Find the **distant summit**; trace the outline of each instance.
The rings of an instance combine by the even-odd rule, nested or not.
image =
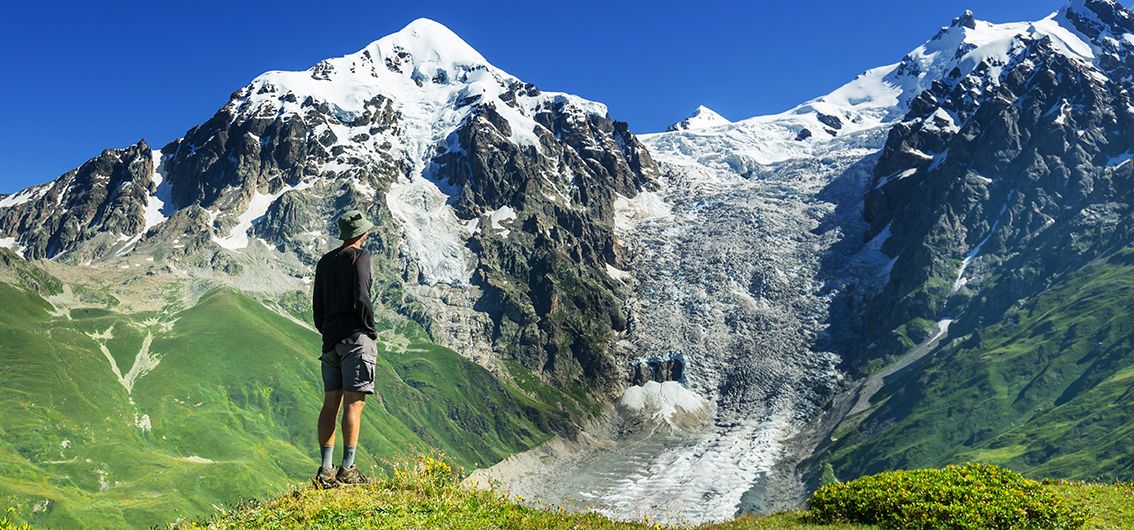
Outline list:
[[[733,123],[708,107],[700,105],[692,114],[685,119],[671,125],[667,128],[667,132],[707,128],[715,126]]]

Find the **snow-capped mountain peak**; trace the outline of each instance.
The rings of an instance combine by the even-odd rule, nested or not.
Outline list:
[[[305,106],[325,103],[340,122],[347,123],[361,116],[374,113],[377,105],[389,103],[405,125],[418,131],[408,131],[414,138],[410,159],[422,164],[462,120],[474,104],[491,105],[510,126],[512,139],[518,144],[539,148],[536,122],[531,118],[536,107],[554,102],[567,103],[581,113],[605,117],[608,111],[605,105],[567,94],[545,93],[492,65],[477,51],[444,25],[430,19],[418,18],[399,31],[372,42],[355,53],[321,61],[306,71],[270,71],[258,77],[238,92],[228,106],[234,121],[237,117],[301,114]]]
[[[976,29],[976,20],[972,11],[967,9],[960,15],[952,20],[950,27],[965,27],[971,29]]]
[[[936,82],[952,84],[972,75],[978,88],[999,84],[1001,73],[1033,42],[1046,39],[1054,50],[1096,72],[1096,78],[1109,77],[1119,79],[1134,75],[1128,67],[1134,54],[1134,19],[1126,9],[1112,0],[1073,0],[1063,8],[1038,21],[994,23],[977,19],[968,9],[896,63],[868,69],[849,82],[824,95],[809,100],[781,113],[750,118],[722,127],[719,134],[710,139],[704,136],[716,130],[690,133],[677,129],[649,136],[659,152],[673,153],[672,163],[716,166],[743,174],[759,170],[760,166],[789,159],[812,156],[818,150],[830,150],[829,141],[858,149],[878,149],[884,137],[875,133],[901,119],[909,110],[911,102]]]
[[[335,112],[361,113],[376,95],[397,102],[427,101],[443,105],[452,98],[470,99],[480,96],[497,96],[519,80],[488,63],[483,56],[445,26],[428,19],[416,19],[399,31],[375,41],[355,53],[321,61],[306,71],[271,71],[257,77],[239,93],[240,97],[232,102],[237,114],[264,114],[264,105],[276,108],[282,113],[298,111],[307,96],[332,105]]]
[[[1111,0],[1072,0],[1061,9],[1038,21],[992,23],[975,18],[972,11],[967,10],[923,44],[910,52],[897,63],[868,70],[849,83],[826,95],[800,105],[787,113],[800,114],[818,111],[838,116],[840,111],[847,117],[864,117],[863,123],[872,123],[871,118],[889,121],[903,115],[908,109],[909,102],[936,81],[952,83],[979,70],[986,83],[997,84],[1003,68],[1031,40],[1048,39],[1057,52],[1100,69],[1107,69],[1107,61],[1100,60],[1100,55],[1121,51],[1134,44],[1134,17],[1122,6]]]
[[[711,109],[703,105],[699,105],[695,111],[686,118],[669,126],[666,131],[692,130],[706,128],[733,123]]]
[[[385,200],[394,219],[406,227],[407,255],[421,257],[421,276],[426,283],[467,284],[471,263],[465,243],[477,226],[468,218],[502,205],[478,205],[458,218],[452,204],[459,185],[449,182],[453,175],[438,176],[448,162],[468,154],[460,142],[489,143],[492,135],[461,139],[460,131],[490,131],[517,152],[548,165],[545,172],[529,176],[556,181],[556,195],[570,203],[572,179],[557,174],[550,159],[562,156],[562,148],[550,144],[569,141],[560,137],[568,129],[589,132],[574,141],[589,141],[592,148],[637,149],[625,130],[592,135],[589,129],[609,120],[607,106],[569,94],[543,91],[490,64],[483,55],[442,24],[422,17],[352,53],[323,60],[303,71],[267,71],[239,89],[213,118],[161,149],[164,154],[130,153],[126,166],[144,157],[150,169],[136,173],[150,196],[141,200],[137,222],[114,224],[111,248],[91,252],[96,255],[124,255],[173,213],[192,206],[203,207],[211,240],[226,250],[244,252],[257,238],[257,228],[296,191],[315,197],[350,188],[352,201]],[[35,257],[51,257],[70,250],[85,238],[68,239],[65,245],[28,245],[26,233],[17,241]],[[1,198],[0,210],[41,210],[25,199],[34,191]],[[51,199],[63,204],[71,200],[66,182],[54,182]],[[66,219],[58,219],[36,237],[49,241]],[[307,230],[307,244],[316,244],[309,236],[322,230]],[[73,194],[83,195],[82,185]]]
[[[411,22],[401,30],[373,42],[365,48],[377,51],[379,58],[395,57],[407,52],[417,65],[429,64],[445,67],[451,70],[458,66],[472,67],[483,66],[491,66],[483,56],[447,27],[431,19],[420,18]]]

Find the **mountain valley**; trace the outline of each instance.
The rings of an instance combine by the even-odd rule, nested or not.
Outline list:
[[[370,242],[380,323],[379,396],[364,425],[364,465],[380,469],[404,451],[441,450],[476,478],[497,480],[514,494],[621,518],[696,523],[794,508],[818,485],[822,463],[844,479],[885,470],[978,461],[1064,479],[1134,479],[1134,445],[1129,440],[1132,356],[1132,194],[1134,190],[1134,14],[1113,0],[1073,0],[1043,20],[993,24],[965,12],[896,63],[871,69],[833,91],[777,114],[730,121],[704,106],[663,133],[637,134],[604,104],[538,88],[497,68],[446,27],[424,18],[347,56],[323,60],[305,72],[267,72],[236,91],[215,115],[160,148],[145,142],[107,151],[52,181],[0,198],[0,387],[8,391],[0,401],[0,495],[34,525],[120,527],[198,518],[227,503],[278,493],[313,471],[310,437],[318,404],[318,337],[309,320],[313,263],[335,244],[330,219],[353,206],[377,221]]]

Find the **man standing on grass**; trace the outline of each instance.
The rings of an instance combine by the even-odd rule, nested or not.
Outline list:
[[[359,472],[354,464],[361,417],[366,395],[374,393],[374,367],[376,359],[376,335],[371,297],[371,258],[369,253],[361,248],[372,225],[359,210],[349,210],[338,219],[339,237],[343,242],[341,246],[324,255],[318,263],[314,279],[313,314],[316,327],[322,335],[322,376],[325,394],[322,408],[318,421],[318,434],[323,461],[313,482],[320,487],[332,487],[342,484],[362,484],[370,481]],[[337,473],[333,465],[336,419],[343,408],[341,425],[344,442],[344,455]]]

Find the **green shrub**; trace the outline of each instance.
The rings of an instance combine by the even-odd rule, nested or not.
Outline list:
[[[1007,529],[1044,528],[1061,529],[1080,528],[1086,523],[1086,516],[1078,507],[1072,506],[1048,491],[1038,482],[1026,479],[1014,472],[996,466],[983,464],[968,464],[961,466],[948,466],[942,469],[927,469],[888,472],[863,477],[849,482],[826,485],[818,489],[807,503],[816,522],[829,523],[843,522],[870,524],[907,529]]]
[[[14,520],[16,511],[15,508],[9,507],[6,511],[6,515],[0,518],[0,530],[32,530],[31,526],[24,523],[19,523]]]

